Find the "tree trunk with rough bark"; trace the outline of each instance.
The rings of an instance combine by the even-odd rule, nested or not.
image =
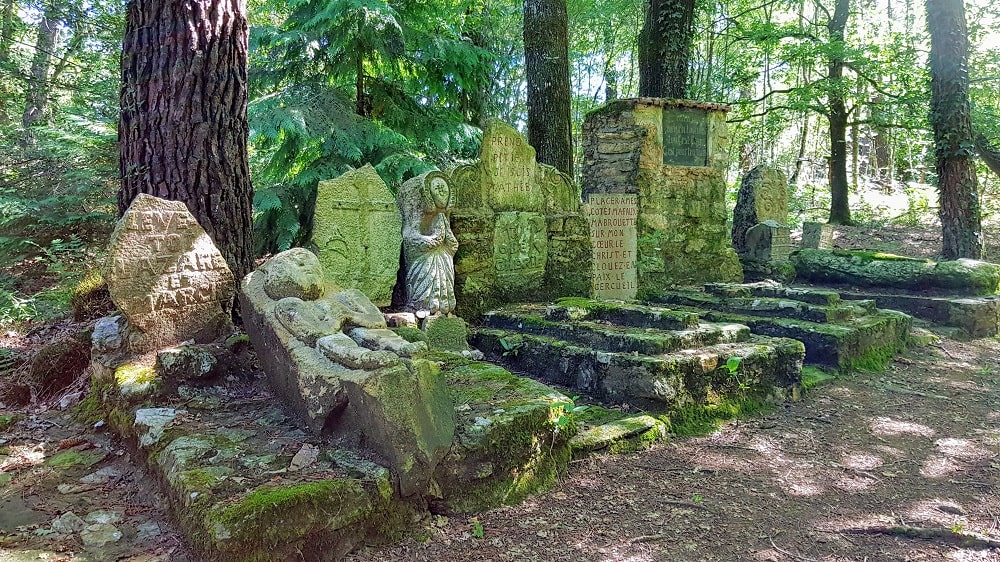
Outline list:
[[[693,21],[695,0],[649,0],[645,14],[644,24],[638,38],[639,78],[639,95],[645,97],[682,98],[686,97],[688,72],[693,34]]]
[[[527,83],[527,124],[529,144],[535,148],[538,162],[550,165],[573,177],[573,168],[571,116],[571,95],[568,54],[568,18],[565,0],[524,0],[523,34],[525,51],[525,68]]]
[[[848,114],[841,84],[845,62],[843,58],[843,49],[846,27],[849,14],[849,0],[836,0],[835,11],[828,24],[831,54],[828,63],[828,76],[830,87],[828,115],[830,140],[830,179],[831,207],[828,223],[846,225],[852,224],[851,214],[849,206],[849,187],[847,169],[847,147],[846,136],[848,121]]]
[[[252,269],[252,189],[248,167],[247,76],[247,51],[248,31],[245,0],[130,0],[128,7],[122,59],[121,113],[118,130],[122,184],[118,196],[119,213],[123,213],[137,194],[146,193],[166,199],[183,201],[217,245],[238,280]]]
[[[46,5],[40,22],[27,86],[25,106],[22,116],[22,126],[26,129],[35,124],[43,121],[45,111],[47,107],[50,90],[49,73],[53,53],[60,28],[60,20],[64,7],[60,2],[51,2]]]
[[[982,254],[981,215],[977,179],[972,159],[975,147],[970,115],[968,64],[969,42],[963,0],[927,0],[927,18],[931,41],[930,60],[931,80],[931,105],[930,120],[934,131],[939,200],[939,216],[942,228],[942,254],[946,259],[969,258],[980,258]]]

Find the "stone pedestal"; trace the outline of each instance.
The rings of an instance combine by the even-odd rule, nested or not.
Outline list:
[[[742,280],[743,274],[726,229],[725,172],[728,165],[728,135],[725,123],[726,106],[688,101],[651,98],[638,98],[615,101],[589,114],[583,126],[585,151],[582,179],[583,196],[591,211],[605,207],[608,195],[628,195],[636,199],[634,227],[636,231],[634,264],[636,284],[634,295],[640,298],[647,292],[671,286]],[[593,270],[592,284],[594,295],[602,295],[604,271]],[[605,239],[598,232],[595,238],[595,256],[600,250],[596,241]],[[631,272],[619,281],[626,287]],[[627,253],[631,248],[626,244],[620,250]],[[595,257],[595,264],[603,263]]]

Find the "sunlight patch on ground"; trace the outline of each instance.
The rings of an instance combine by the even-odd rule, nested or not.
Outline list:
[[[887,456],[897,459],[903,459],[908,457],[907,453],[899,448],[893,447],[886,445],[876,445],[874,449],[883,453]]]
[[[996,455],[993,452],[981,447],[973,441],[968,439],[954,438],[943,438],[935,441],[935,445],[939,452],[947,456],[964,460],[982,460]]]
[[[8,455],[0,464],[0,473],[11,470],[33,466],[40,464],[45,460],[45,443],[40,443],[32,445],[23,445],[11,446]]]
[[[930,498],[916,501],[910,508],[906,509],[903,513],[907,521],[911,523],[917,521],[925,524],[930,523],[940,526],[949,527],[956,523],[965,521],[964,515],[965,511],[959,503],[948,499]]]
[[[920,471],[921,476],[928,478],[940,478],[948,475],[956,471],[961,470],[962,466],[952,458],[935,456],[936,457],[930,457],[924,461]]]
[[[871,420],[870,429],[873,434],[886,436],[913,435],[928,437],[935,435],[935,431],[931,428],[921,424],[899,420],[895,420],[887,417],[877,417]]]
[[[884,463],[881,457],[872,454],[859,452],[845,453],[842,456],[841,464],[847,468],[862,470],[870,470],[882,466]]]

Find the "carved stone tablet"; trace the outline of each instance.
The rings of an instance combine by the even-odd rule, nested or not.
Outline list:
[[[327,279],[341,287],[358,289],[379,306],[389,306],[396,279],[402,240],[402,220],[395,198],[373,167],[367,165],[356,170],[348,171],[335,179],[319,182],[312,239]]]
[[[589,209],[588,218],[593,247],[593,296],[597,298],[618,299],[626,300],[635,298],[637,289],[637,230],[636,225],[638,202],[638,196],[629,194],[595,194],[588,197]]]
[[[104,274],[113,301],[135,331],[130,341],[130,349],[137,354],[172,346],[190,339],[206,342],[228,334],[231,329],[230,313],[235,289],[234,278],[223,257],[210,238],[182,202],[165,200],[141,193],[133,201],[112,234]]]
[[[480,179],[492,207],[497,211],[518,210],[542,211],[544,204],[542,191],[536,182],[537,167],[535,150],[520,135],[514,128],[499,121],[493,121],[485,130],[480,152],[482,171]]]
[[[811,222],[804,222],[802,228],[802,234],[801,247],[813,249],[833,249],[834,226],[825,223]]]
[[[499,214],[494,233],[494,261],[498,276],[502,278],[524,279],[544,275],[547,258],[547,234],[545,216],[538,213],[522,212],[504,212]]]
[[[780,225],[786,225],[788,210],[787,180],[781,171],[760,165],[748,171],[742,180],[733,214],[732,242],[737,254],[744,255],[753,251],[747,238],[749,230],[758,224],[770,221]]]
[[[703,167],[708,165],[708,123],[706,110],[691,108],[664,108],[662,113],[663,159],[663,165],[682,166],[696,166]]]

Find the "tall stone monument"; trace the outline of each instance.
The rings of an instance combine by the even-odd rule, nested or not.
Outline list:
[[[582,189],[589,212],[594,251],[592,282],[595,296],[633,298],[661,288],[710,282],[742,280],[743,275],[736,253],[732,250],[726,226],[725,173],[728,166],[728,136],[725,119],[728,106],[682,100],[636,98],[617,100],[587,115],[583,126],[584,150]]]
[[[391,302],[393,287],[396,283],[402,237],[402,220],[393,195],[372,166],[367,164],[361,168],[349,171],[334,179],[319,182],[311,243],[315,249],[329,281],[341,287],[357,288],[378,306],[388,306]]]
[[[182,202],[165,200],[146,194],[139,194],[118,222],[112,234],[103,273],[113,302],[126,318],[128,325],[127,350],[139,355],[193,339],[199,343],[209,342],[232,333],[231,312],[235,288],[235,280],[225,260],[208,235]]]
[[[586,217],[582,214],[579,195],[571,179],[554,168],[536,162],[534,149],[509,125],[496,121],[486,127],[478,162],[457,168],[451,175],[451,185],[457,196],[457,203],[452,215],[452,227],[460,245],[455,260],[457,311],[461,316],[474,316],[490,308],[509,302],[552,299],[564,296],[586,296],[591,290],[591,250]]]
[[[742,179],[733,215],[732,244],[742,263],[746,280],[753,281],[768,279],[790,281],[794,276],[794,268],[788,261],[791,250],[790,229],[787,225],[788,204],[787,179],[781,171],[760,164],[750,170]]]

